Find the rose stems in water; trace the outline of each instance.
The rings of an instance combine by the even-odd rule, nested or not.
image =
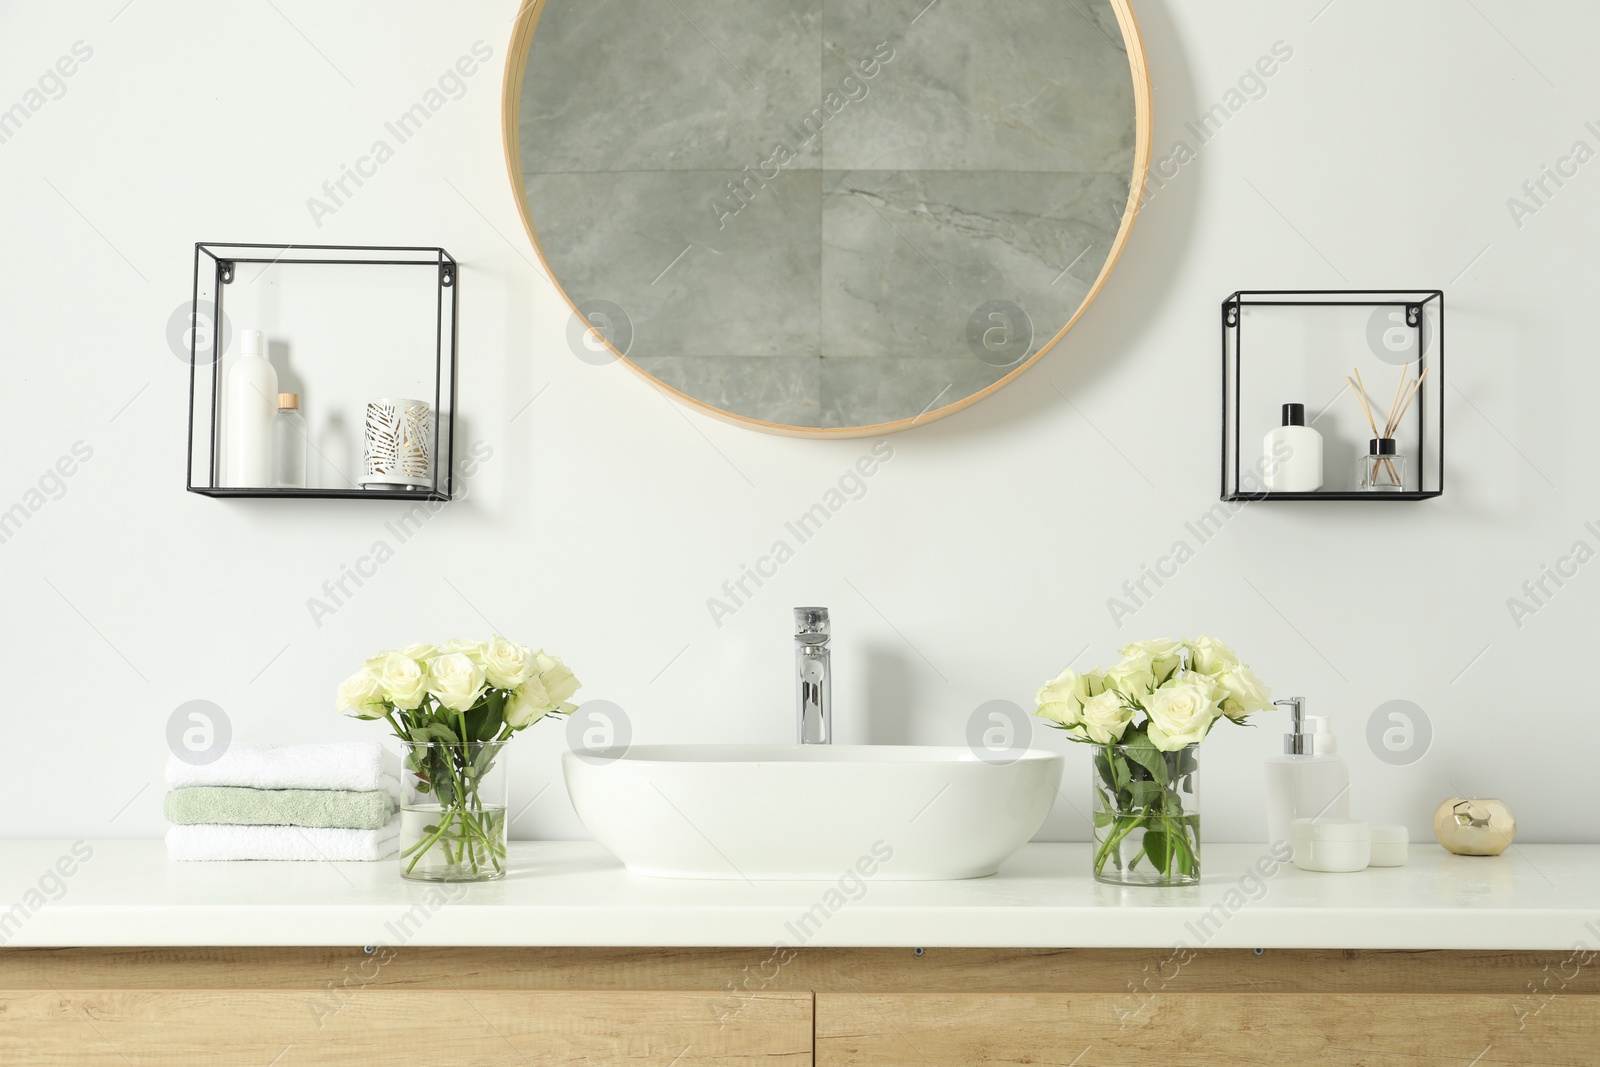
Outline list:
[[[454,800],[447,806],[441,805],[438,822],[429,836],[412,845],[410,851],[414,849],[415,853],[405,873],[410,874],[431,849],[437,846],[444,850],[447,864],[454,864],[454,858],[448,842],[443,839],[455,822],[455,803],[460,798],[459,785],[456,781],[453,764],[446,751],[441,759],[448,764]],[[437,781],[433,786],[437,796]]]
[[[470,763],[463,750],[460,768],[447,749],[443,754],[455,799],[446,807],[441,809],[439,822],[429,836],[413,844],[403,855],[415,854],[407,868],[409,874],[431,849],[437,847],[443,849],[447,864],[455,865],[464,859],[470,861],[474,873],[478,873],[480,852],[499,870],[502,866],[498,847],[470,809],[471,797],[477,797],[476,789],[468,789],[472,776]]]
[[[1106,790],[1105,797],[1113,822],[1111,832],[1103,843],[1099,843],[1094,862],[1094,868],[1097,875],[1101,873],[1107,861],[1115,855],[1123,840],[1135,830],[1146,823],[1146,816],[1123,817],[1118,803],[1113,762],[1116,758],[1114,746],[1106,743],[1103,748],[1106,771],[1102,774],[1097,767],[1096,771]]]
[[[474,874],[479,872],[479,854],[483,854],[497,871],[501,869],[499,844],[491,836],[484,824],[480,791],[481,779],[487,768],[480,772],[475,763],[481,756],[473,757],[470,743],[464,743],[459,751],[461,766],[455,769],[452,760],[452,772],[457,782],[458,818],[460,823],[463,855],[470,861]],[[463,713],[460,724],[465,737],[465,722]]]
[[[465,850],[469,856],[473,873],[476,877],[479,872],[476,847],[471,841],[469,834],[469,814],[467,802],[470,794],[464,789],[457,791],[457,797],[461,802],[460,818],[462,826]],[[462,745],[459,751],[462,764],[460,778],[464,788],[468,778],[472,759],[464,710],[457,709]]]
[[[469,745],[463,745],[460,752],[461,767],[452,767],[452,772],[457,782],[457,803],[454,815],[460,826],[460,857],[469,860],[474,874],[479,873],[479,856],[480,852],[499,870],[501,865],[498,860],[496,846],[472,809],[475,801],[481,814],[481,798],[478,791],[479,783]]]
[[[1096,874],[1101,872],[1107,860],[1113,856],[1122,843],[1134,830],[1146,825],[1148,818],[1147,814],[1124,818],[1118,818],[1112,834],[1102,846],[1096,858],[1095,866]]]

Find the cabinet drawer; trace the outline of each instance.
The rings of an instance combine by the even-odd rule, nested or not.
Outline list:
[[[812,998],[809,993],[745,996],[731,1013],[727,995],[708,992],[537,992],[469,989],[403,990],[369,988],[343,991],[118,991],[98,990],[0,991],[0,1064],[132,1067],[209,1067],[213,1065],[300,1067],[522,1067],[550,1064],[750,1065],[806,1067],[812,1062]]]
[[[1286,1064],[1315,1064],[1319,1067],[1421,1067],[1432,1064],[1489,1067],[1593,1067],[1600,1062],[1600,995],[1557,996],[1540,1004],[1512,995],[1438,994],[1159,994],[1142,1001],[1118,994],[825,994],[816,997],[816,1067],[880,1067],[892,1064],[1073,1064],[1079,1067],[1135,1067],[1180,1063],[1187,1067],[1282,1067]]]

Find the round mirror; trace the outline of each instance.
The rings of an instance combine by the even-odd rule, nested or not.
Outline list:
[[[587,362],[623,361],[687,403],[770,432],[841,437],[897,431],[954,412],[1008,383],[1062,337],[1103,285],[1130,231],[1150,154],[1149,82],[1142,45],[1128,0],[535,0],[517,19],[504,91],[506,155],[522,213],[539,255],[573,308],[572,349]]]

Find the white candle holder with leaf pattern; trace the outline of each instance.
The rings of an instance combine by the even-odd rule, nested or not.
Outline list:
[[[364,427],[363,471],[358,481],[363,487],[407,487],[427,490],[433,488],[434,413],[426,401],[398,398],[377,398],[367,403]]]

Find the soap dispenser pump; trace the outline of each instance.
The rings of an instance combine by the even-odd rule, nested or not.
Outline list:
[[[1290,697],[1273,703],[1291,710],[1291,731],[1284,736],[1284,754],[1267,760],[1266,766],[1268,843],[1290,842],[1293,823],[1295,819],[1349,818],[1349,774],[1347,765],[1337,754],[1337,743],[1326,716],[1306,716],[1304,697]]]

